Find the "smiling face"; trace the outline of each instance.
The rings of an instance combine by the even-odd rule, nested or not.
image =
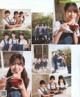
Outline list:
[[[24,66],[24,64],[18,59],[16,59],[13,63],[12,65],[11,63],[10,69],[11,67],[11,72],[14,74],[21,74],[23,70]]]
[[[14,39],[16,36],[17,35],[12,33],[12,38]]]
[[[24,36],[22,35],[20,35],[20,39],[24,39]]]
[[[11,13],[6,13],[5,16],[7,18],[9,18],[10,14]]]
[[[5,35],[4,39],[7,40],[9,39],[9,36],[7,35]]]
[[[74,6],[72,6],[68,7],[69,8],[65,11],[65,15],[67,19],[67,20],[71,21],[72,20],[76,20],[76,19],[78,15],[78,13]]]

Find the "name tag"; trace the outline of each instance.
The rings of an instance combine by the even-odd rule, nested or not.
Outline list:
[[[7,90],[0,90],[0,96],[5,97],[7,97]]]

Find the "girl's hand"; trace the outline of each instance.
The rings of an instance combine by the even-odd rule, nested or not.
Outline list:
[[[19,85],[18,86],[19,89],[24,90],[25,88],[25,86],[23,80],[22,79],[22,83]]]
[[[0,88],[3,89],[6,87],[7,78],[4,78],[0,79]]]
[[[68,26],[67,23],[63,23],[60,28],[59,30],[60,32],[64,32],[65,31],[67,26]]]

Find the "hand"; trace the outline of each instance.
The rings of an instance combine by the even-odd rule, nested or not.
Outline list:
[[[0,88],[2,89],[6,87],[7,78],[4,78],[0,79]]]
[[[25,88],[25,86],[23,80],[22,79],[22,83],[19,85],[18,86],[19,89],[24,90]]]
[[[60,28],[59,31],[64,32],[67,26],[68,26],[67,23],[63,23]]]

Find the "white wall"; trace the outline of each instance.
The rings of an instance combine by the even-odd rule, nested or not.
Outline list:
[[[53,12],[53,0],[0,0],[0,8],[2,9],[3,8],[16,9],[22,9],[20,8],[24,9],[28,9],[26,8],[31,9],[32,12]]]
[[[70,47],[72,48],[72,97],[76,97],[74,96],[79,97],[80,97],[80,91],[79,93],[80,89],[80,45],[78,45]]]

